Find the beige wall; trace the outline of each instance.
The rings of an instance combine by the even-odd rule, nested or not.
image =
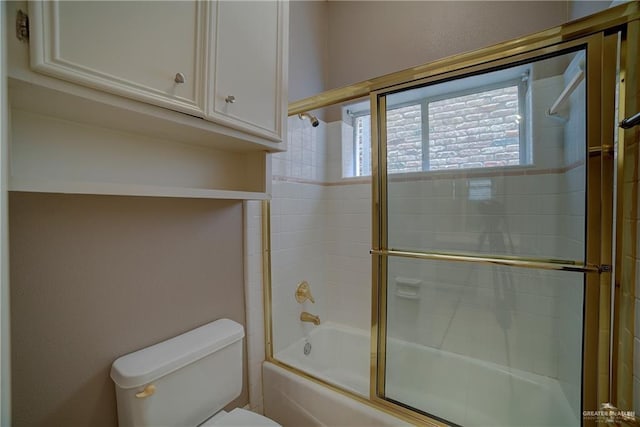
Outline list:
[[[580,2],[554,1],[420,1],[315,1],[297,0],[290,3],[290,15],[289,99],[293,101],[317,94],[326,90],[344,86],[456,54],[477,49],[556,26],[566,22],[577,15],[590,13],[603,5],[585,5]],[[322,118],[335,121],[340,113],[334,109],[326,113],[314,112]]]
[[[583,0],[579,1],[570,1],[569,16],[570,20],[575,20],[601,11],[608,8],[612,2],[610,1],[601,1],[591,0],[589,1]]]
[[[210,200],[10,193],[10,221],[13,426],[113,426],[117,424],[114,386],[109,376],[110,364],[119,356],[152,344],[216,319],[226,317],[245,324],[243,279],[242,206],[240,202]],[[232,406],[245,405],[247,401],[246,377],[242,395]]]
[[[328,41],[327,37],[328,23],[328,10],[326,1],[311,1],[291,1],[290,6],[289,81],[289,101],[295,101],[325,91],[327,76]]]
[[[493,1],[337,1],[295,0],[290,3],[289,101],[293,101],[317,94],[328,89],[339,87],[455,54],[483,47],[548,28],[601,11],[609,7],[610,1],[583,0],[573,1],[517,1],[513,2]]]
[[[329,1],[328,5],[329,13],[329,65],[328,88],[340,87],[456,54],[477,49],[556,26],[568,21],[568,3],[563,1]]]

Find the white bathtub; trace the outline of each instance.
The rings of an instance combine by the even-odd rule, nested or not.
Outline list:
[[[572,407],[559,382],[555,379],[411,343],[390,339],[387,344],[387,397],[396,400],[464,426],[580,426],[578,398],[574,395]],[[402,422],[386,414],[271,364],[267,363],[264,371],[265,413],[285,425],[398,425]],[[274,355],[277,360],[342,388],[366,397],[369,393],[369,337],[365,332],[333,324],[328,322],[313,330],[308,339],[312,346],[310,354],[304,355],[305,338]],[[287,414],[294,412],[298,418],[286,420]]]
[[[353,399],[347,397],[326,387],[280,367],[269,362],[263,362],[263,386],[264,414],[285,427],[322,427],[326,426],[365,427],[384,427],[407,426],[411,425],[386,413]]]
[[[329,322],[327,322],[312,330],[307,339],[301,339],[283,350],[275,354],[276,359],[288,365],[304,371],[335,385],[365,397],[369,397],[370,337],[364,331]],[[311,343],[311,351],[308,355],[304,355],[304,347],[307,342]]]

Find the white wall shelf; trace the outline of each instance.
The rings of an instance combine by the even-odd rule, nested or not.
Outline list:
[[[260,192],[217,190],[198,188],[168,187],[148,185],[135,185],[118,183],[98,182],[49,181],[34,182],[13,180],[9,187],[9,191],[40,192],[50,193],[73,194],[114,195],[160,197],[195,198],[241,200],[262,200],[271,198],[267,193]]]
[[[267,153],[263,151],[231,151],[204,145],[188,144],[172,139],[166,139],[69,120],[13,107],[10,112],[11,141],[9,190],[16,191],[87,194],[98,194],[235,199],[262,199],[270,197],[270,170]]]

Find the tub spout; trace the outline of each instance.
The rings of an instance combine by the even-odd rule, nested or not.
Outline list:
[[[310,322],[314,324],[314,325],[318,325],[320,324],[320,320],[319,316],[310,314],[311,313],[306,312],[302,312],[300,316],[300,320],[303,322]]]

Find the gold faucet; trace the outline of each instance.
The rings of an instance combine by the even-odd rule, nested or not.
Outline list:
[[[295,293],[295,297],[298,303],[302,303],[307,300],[311,300],[311,303],[316,303],[311,293],[309,284],[305,280],[298,285]]]
[[[306,312],[302,312],[300,316],[300,320],[303,322],[310,322],[314,324],[314,325],[318,325],[320,324],[320,320],[319,316],[310,314],[311,313]]]

